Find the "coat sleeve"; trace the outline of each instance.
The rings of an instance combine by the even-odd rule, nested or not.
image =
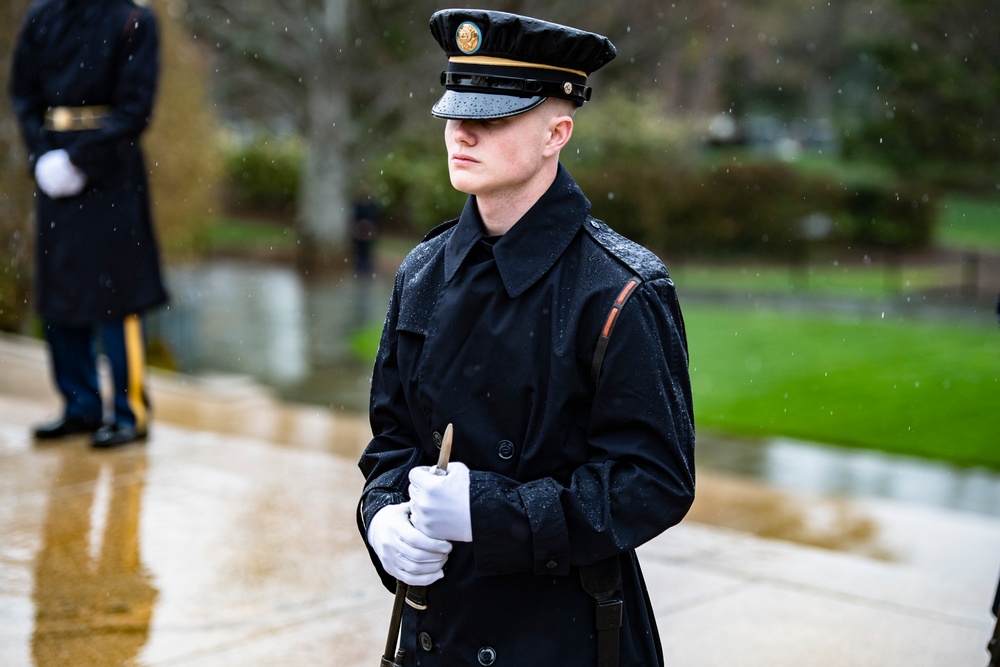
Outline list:
[[[138,138],[151,121],[159,72],[159,37],[155,16],[150,9],[136,7],[123,23],[119,31],[120,47],[116,52],[114,67],[117,77],[111,100],[111,114],[96,131],[76,133],[73,142],[65,147],[72,162],[81,169],[92,182],[97,180],[116,163],[116,156],[122,153],[121,144],[128,141],[131,152],[137,150]]]
[[[397,278],[383,330],[373,373],[370,413],[371,428],[374,436],[359,461],[359,467],[367,480],[357,508],[357,525],[373,563],[387,588],[392,590],[396,581],[386,573],[367,540],[367,527],[376,513],[386,506],[407,501],[408,472],[419,463],[421,454],[414,437],[415,430],[405,402],[397,359],[398,322],[402,276],[402,270]]]
[[[38,157],[51,149],[44,142],[44,116],[47,106],[39,77],[38,56],[38,46],[35,34],[42,19],[42,15],[37,5],[33,5],[27,16],[19,33],[13,55],[9,93],[13,109],[28,151],[29,168],[33,172]]]
[[[477,570],[483,575],[531,571],[537,574],[567,574],[572,566],[585,565],[635,548],[682,520],[694,499],[694,428],[684,327],[673,284],[668,277],[644,282],[622,310],[606,353],[600,382],[595,391],[586,430],[588,459],[574,470],[567,484],[547,477],[522,484],[496,474],[473,471],[471,487],[473,542]]]

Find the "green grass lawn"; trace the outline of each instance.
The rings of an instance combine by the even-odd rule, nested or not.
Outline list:
[[[684,307],[689,339],[696,418],[699,427],[721,432],[759,436],[783,436],[940,459],[963,465],[981,465],[1000,470],[1000,411],[995,407],[1000,390],[1000,334],[991,320],[981,326],[878,319],[872,316],[842,317],[689,304]]]
[[[883,319],[871,315],[844,317],[688,303],[683,304],[691,354],[691,371],[697,427],[719,433],[760,437],[779,436],[938,459],[965,466],[982,466],[1000,470],[1000,410],[996,409],[1000,388],[1000,333],[990,318],[980,326]],[[357,333],[352,342],[357,355],[372,359],[378,346],[379,326]]]
[[[687,290],[707,290],[748,295],[838,295],[847,299],[870,300],[956,285],[962,280],[961,264],[937,265],[878,266],[858,264],[817,263],[798,268],[742,261],[724,265],[701,263],[669,265],[671,276]]]
[[[250,252],[256,250],[292,249],[296,244],[297,234],[292,226],[273,222],[234,217],[220,217],[212,220],[201,232],[199,240],[205,250],[212,251]]]
[[[936,243],[941,246],[956,249],[983,252],[1000,252],[1000,198],[986,199],[955,195],[944,198],[936,231]]]
[[[961,322],[906,321],[862,315],[853,317],[699,304],[693,300],[684,302],[691,352],[691,369],[698,429],[755,436],[782,436],[932,458],[963,465],[981,465],[1000,471],[1000,409],[1000,332],[988,314],[979,326]],[[681,264],[670,267],[673,276],[685,290],[714,289],[748,294],[833,294],[860,300],[958,284],[960,266],[877,266],[814,263],[803,269],[745,263],[734,265]],[[1000,253],[1000,201],[951,196],[944,199],[937,241],[943,247]],[[214,231],[216,246],[295,243],[286,228],[221,220]],[[356,356],[369,364],[377,349],[380,325],[353,335],[351,345]],[[380,251],[400,259],[415,241],[383,239]]]

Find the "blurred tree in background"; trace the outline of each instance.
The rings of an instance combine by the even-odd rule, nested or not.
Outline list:
[[[611,3],[595,0],[496,0],[490,7],[580,26],[612,37],[620,57],[593,77],[594,101],[586,105],[568,161],[595,198],[595,209],[624,228],[641,223],[649,240],[682,233],[667,217],[706,215],[718,235],[689,241],[707,249],[719,235],[767,237],[770,249],[796,240],[797,221],[765,221],[776,212],[795,217],[802,205],[765,205],[766,197],[747,197],[718,212],[706,208],[727,198],[713,194],[730,183],[770,193],[774,176],[801,172],[751,163],[786,160],[802,150],[888,163],[902,180],[931,179],[946,187],[996,182],[998,73],[997,18],[987,0],[958,0],[945,7],[926,0],[845,0],[831,4],[798,0],[688,0]],[[442,123],[428,113],[440,90],[437,74],[446,64],[426,25],[432,12],[448,4],[420,0],[154,0],[163,26],[165,66],[159,103],[147,141],[161,233],[168,252],[198,249],[197,226],[218,212],[220,194],[242,215],[259,206],[264,217],[298,219],[299,247],[315,248],[328,259],[347,243],[347,206],[360,183],[366,182],[387,210],[387,227],[416,232],[455,213],[463,198],[448,187],[441,139]],[[882,243],[930,238],[925,223],[932,190],[914,182],[863,184],[841,180],[825,185],[840,194],[827,196],[807,183],[808,201],[831,217],[839,232],[863,234]],[[27,241],[23,233],[4,233],[13,260],[4,264],[7,285],[22,280]],[[909,205],[920,219],[891,221],[895,207],[879,204],[890,193],[913,193]],[[28,0],[11,1],[0,34],[10,44]],[[7,166],[4,197],[25,196],[24,174]],[[0,118],[0,141],[8,141],[7,162],[23,163],[9,137],[10,115]],[[4,215],[4,230],[25,224],[26,213]],[[739,150],[719,175],[711,172],[729,157],[711,147]],[[224,161],[224,185],[216,184],[220,152]],[[678,182],[699,184],[697,191],[675,191]],[[881,212],[865,222],[863,210]],[[788,238],[773,237],[783,224]],[[698,202],[680,201],[698,192]]]
[[[414,27],[407,22],[416,18],[414,4],[396,1],[352,2],[340,0],[188,0],[187,20],[203,43],[210,44],[215,52],[215,89],[232,122],[269,123],[272,129],[298,133],[305,138],[306,146],[298,203],[298,230],[304,246],[318,253],[313,259],[327,265],[346,243],[350,204],[357,172],[353,165],[364,156],[364,147],[385,118],[399,113],[400,85],[406,75],[394,64],[418,60],[407,46]]]
[[[222,203],[223,177],[221,155],[217,149],[220,125],[209,95],[208,58],[203,47],[194,41],[183,19],[183,3],[178,0],[154,0],[161,33],[161,68],[158,94],[151,124],[143,139],[151,182],[154,218],[164,254],[168,257],[187,256],[198,251],[198,238],[211,216],[219,214]]]
[[[431,37],[426,22],[433,11],[447,5],[427,0],[275,0],[188,0],[187,21],[214,54],[212,89],[228,121],[241,126],[268,126],[272,133],[293,132],[306,138],[306,158],[302,171],[298,213],[300,230],[309,239],[336,245],[346,238],[345,209],[359,172],[395,153],[399,146],[425,145],[421,135],[440,134],[440,124],[429,116],[429,107],[441,91],[435,74],[446,66],[440,50]],[[795,0],[774,0],[740,4],[714,0],[681,0],[666,5],[656,0],[637,0],[626,4],[589,0],[506,0],[492,3],[490,7],[572,24],[610,35],[620,50],[617,61],[592,77],[596,103],[615,96],[657,103],[657,113],[706,117],[720,111],[743,109],[779,112],[788,120],[800,115],[827,116],[834,110],[836,81],[831,74],[847,56],[840,46],[841,31],[868,2],[846,0],[827,10]],[[762,107],[755,100],[774,102]]]
[[[945,4],[931,0],[898,0],[892,13],[894,18],[866,40],[875,68],[871,102],[859,150],[887,161],[905,173],[943,180],[954,187],[995,189],[1000,153],[1000,7],[995,0],[962,0]]]
[[[8,0],[0,10],[0,86],[2,93],[0,120],[0,330],[25,332],[27,328],[27,314],[30,310],[29,296],[32,279],[31,259],[33,235],[31,225],[34,185],[27,168],[27,159],[17,123],[8,98],[10,67],[18,28],[30,0]]]

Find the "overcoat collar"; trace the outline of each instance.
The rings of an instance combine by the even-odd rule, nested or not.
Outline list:
[[[494,246],[494,257],[506,291],[513,298],[523,293],[549,270],[566,249],[588,217],[591,204],[565,168],[560,164],[553,184],[520,220],[511,227]],[[445,279],[450,281],[477,242],[485,236],[483,225],[474,196],[470,196],[445,249]]]

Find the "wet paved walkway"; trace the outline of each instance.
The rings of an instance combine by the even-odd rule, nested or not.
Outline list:
[[[29,437],[29,425],[58,413],[58,403],[49,389],[43,351],[36,343],[0,336],[0,666],[124,665],[204,667],[232,665],[376,666],[384,642],[392,596],[380,586],[354,527],[354,506],[362,482],[354,462],[367,437],[365,421],[316,409],[278,405],[260,388],[237,378],[192,379],[157,373],[152,382],[157,419],[148,444],[107,452],[92,451],[81,437],[58,444],[37,444]],[[1000,565],[1000,520],[885,501],[848,501],[775,493],[741,480],[702,474],[694,517],[642,548],[641,555],[670,665],[683,667],[756,666],[945,667],[984,665],[993,620],[988,611]],[[759,518],[803,521],[854,553],[803,546],[705,522],[724,523],[762,532]],[[735,505],[753,510],[733,519]]]

